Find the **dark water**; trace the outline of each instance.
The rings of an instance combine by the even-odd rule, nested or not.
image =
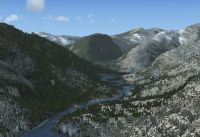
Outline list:
[[[110,102],[118,100],[122,97],[126,97],[130,95],[130,91],[134,88],[132,85],[128,85],[125,81],[118,76],[114,75],[106,74],[101,74],[101,80],[105,82],[107,82],[113,85],[117,86],[121,88],[121,93],[112,97],[108,98],[104,98],[94,99],[87,102],[79,105],[75,105],[59,113],[58,113],[54,116],[40,124],[39,126],[21,136],[24,137],[59,137],[63,136],[51,130],[53,129],[53,128],[61,118],[76,111],[78,110],[76,109],[83,109],[89,106],[95,105],[97,104]]]

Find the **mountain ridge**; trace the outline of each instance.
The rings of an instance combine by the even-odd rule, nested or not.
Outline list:
[[[73,136],[87,135],[90,136],[98,136],[103,135],[108,136],[123,137],[132,135],[137,136],[141,136],[145,135],[152,136],[199,136],[199,106],[200,88],[199,84],[200,64],[200,24],[195,24],[180,30],[171,30],[149,29],[151,30],[139,29],[130,31],[117,36],[120,44],[126,42],[132,46],[122,51],[120,56],[108,63],[115,71],[128,73],[121,76],[128,83],[134,85],[135,89],[129,94],[118,101],[109,103],[96,105],[83,110],[79,110],[71,115],[65,117],[55,125],[56,131],[68,135],[66,127],[74,129]],[[21,132],[28,130],[54,114],[75,103],[81,103],[97,97],[109,96],[116,92],[117,89],[99,80],[99,73],[106,71],[94,65],[90,62],[82,59],[73,53],[67,48],[33,34],[27,34],[7,24],[0,24],[0,117],[0,136],[19,136]],[[120,52],[121,48],[115,42],[114,37],[104,36],[110,40],[104,43],[112,43]],[[94,41],[96,46],[103,39],[98,37]]]
[[[114,92],[112,87],[107,84],[100,82],[99,73],[105,71],[100,68],[87,61],[80,58],[65,48],[38,36],[39,35],[25,33],[9,25],[0,22],[0,136],[20,136],[20,133],[34,127],[42,121],[48,118],[57,112],[58,112],[73,104],[86,101],[97,96],[106,96]]]
[[[101,34],[97,33],[89,36],[84,37],[77,43],[73,45],[69,50],[73,52],[80,57],[90,61],[96,62],[101,61],[106,61],[115,59],[121,56],[122,54],[120,50],[117,45],[113,42],[112,38],[107,35],[103,34]]]
[[[174,37],[178,40],[182,40],[178,42],[178,46],[159,54],[150,64],[142,69],[130,73],[123,76],[128,83],[136,85],[130,96],[122,99],[119,101],[106,104],[101,104],[97,106],[88,108],[87,110],[80,111],[70,116],[67,116],[60,121],[56,127],[57,131],[69,135],[69,131],[64,129],[67,127],[73,128],[73,136],[77,137],[82,135],[99,137],[103,135],[106,136],[116,137],[139,136],[145,136],[150,137],[154,136],[169,137],[196,137],[200,135],[200,130],[199,123],[200,119],[199,107],[200,87],[199,83],[200,79],[200,68],[199,70],[200,62],[199,63],[200,56],[200,24],[195,24],[178,31],[174,34],[181,33],[180,37]],[[171,44],[171,37],[165,37],[167,36],[171,36],[169,32],[165,32],[156,36],[156,40],[168,40],[167,44]],[[78,124],[72,124],[75,120]]]
[[[81,37],[74,36],[64,35],[55,35],[57,36],[44,32],[32,32],[35,34],[39,36],[47,39],[51,41],[56,43],[57,44],[61,45],[65,47],[69,47],[68,46],[76,43]]]

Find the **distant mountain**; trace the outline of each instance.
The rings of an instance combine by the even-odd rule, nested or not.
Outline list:
[[[100,34],[95,34],[82,38],[67,48],[52,42],[54,38],[49,38],[50,41],[33,34],[24,33],[10,25],[0,24],[0,136],[19,136],[19,133],[29,129],[43,120],[48,118],[53,114],[73,104],[80,103],[88,109],[80,109],[79,106],[74,106],[75,112],[70,114],[58,121],[54,131],[71,136],[77,137],[84,136],[100,137],[104,136],[115,137],[139,136],[178,137],[196,137],[200,136],[200,83],[200,24],[193,25],[180,30],[164,30],[155,28],[149,29],[138,28],[122,34],[111,36]],[[117,89],[99,81],[99,73],[104,72],[101,68],[94,66],[90,61],[95,62],[104,61],[116,71],[128,72],[121,76],[127,83],[123,83],[121,90],[129,91],[127,96],[123,96],[118,100],[110,101],[104,104],[90,105],[83,105],[87,101],[94,98],[98,102],[104,96],[110,95]],[[121,83],[116,77],[109,77],[109,75],[105,75],[109,79],[113,79]],[[127,85],[133,85],[130,89]],[[94,100],[88,103],[93,104]]]
[[[163,31],[163,30],[158,28],[148,29],[146,30],[142,28],[137,28],[135,29],[134,29],[124,33],[112,36],[113,39],[120,48],[124,53],[128,51],[132,48],[137,46],[138,45],[144,44],[145,40],[150,39],[151,39],[152,36],[158,33]]]
[[[59,36],[54,36],[54,35],[43,32],[36,32],[34,33],[41,37],[45,38],[50,41],[55,42],[55,43],[66,47],[73,44],[77,43],[80,39],[80,37],[70,36],[65,35]]]
[[[39,35],[25,33],[7,24],[0,23],[0,136],[12,137],[16,136],[21,132],[27,130],[56,113],[58,111],[60,111],[73,104],[80,103],[101,95],[109,95],[113,89],[100,82],[98,74],[103,71],[91,63],[80,58],[63,47],[38,36]]]
[[[141,69],[143,69],[151,65],[159,55],[173,49],[178,47],[188,40],[183,35],[181,30],[165,30],[158,28],[147,29],[141,28],[137,28],[121,34],[112,36],[102,37],[103,35],[99,34],[95,34],[81,39],[71,46],[69,46],[69,49],[80,57],[87,60],[95,62],[104,61],[102,65],[104,65],[116,71],[125,72],[136,72]],[[99,48],[101,46],[94,46],[100,43],[104,49]],[[108,50],[104,48],[109,48]]]
[[[125,67],[130,64],[130,68],[138,71],[134,71],[124,76],[125,80],[132,84],[134,84],[135,88],[130,96],[119,101],[98,105],[94,107],[90,107],[86,110],[82,110],[70,116],[67,116],[61,120],[57,126],[57,130],[67,135],[72,132],[67,132],[66,127],[71,127],[73,130],[73,136],[78,137],[82,135],[99,137],[103,136],[116,137],[138,136],[151,137],[196,137],[200,136],[200,104],[199,100],[200,96],[200,47],[200,24],[195,24],[184,29],[173,31],[163,31],[154,35],[151,39],[144,44],[139,45],[132,49],[130,52],[134,53],[133,56],[128,56],[129,60],[124,66]],[[136,60],[141,61],[140,65]],[[143,60],[139,60],[143,57]],[[148,60],[146,65],[146,60]]]
[[[43,32],[37,32],[33,33],[36,34],[41,37],[45,38],[50,41],[55,42],[55,43],[63,46],[69,49],[80,57],[87,60],[95,62],[102,61],[108,61],[114,59],[116,59],[122,55],[122,53],[125,53],[135,46],[134,45],[134,44],[125,38],[121,37],[121,35],[111,36],[100,34],[96,34],[86,37],[80,38],[82,37],[68,36],[64,36],[66,35],[61,36],[57,36]],[[93,55],[98,56],[100,57],[97,57],[102,59],[91,59],[95,57],[90,57],[93,56],[89,51],[91,44],[89,41],[93,41],[93,45],[96,45],[100,40],[102,44],[102,48],[106,48],[104,47],[107,45],[109,45],[109,49],[105,49],[105,51],[98,51],[99,49],[97,48]],[[98,42],[94,43],[94,35],[95,36],[100,38],[97,39],[96,37],[95,40]],[[83,41],[84,43],[88,43],[88,45],[82,45]],[[91,50],[96,48],[96,46],[92,46],[92,48]],[[109,58],[107,54],[111,54]],[[108,53],[111,52],[111,51],[113,50],[113,52],[112,53]],[[104,52],[106,53],[104,54],[100,54]],[[95,53],[99,52],[96,55]],[[86,57],[87,55],[88,53],[88,57]],[[113,54],[117,53],[116,54],[116,55]],[[107,42],[106,40],[107,38]]]
[[[167,51],[177,47],[181,44],[182,40],[177,31],[169,31],[157,28],[147,29],[141,28],[137,28],[121,34],[111,36],[99,34],[96,34],[81,38],[81,39],[77,38],[73,41],[67,43],[71,43],[71,46],[67,46],[71,51],[80,57],[87,60],[94,62],[104,61],[106,65],[112,68],[117,71],[127,72],[131,72],[139,70],[148,66],[161,54]],[[39,36],[44,37],[51,41],[53,41],[59,44],[63,45],[59,37],[44,33],[38,33]],[[114,62],[110,62],[111,59]],[[73,39],[74,37],[70,38]]]
[[[70,36],[65,35],[59,36],[53,35],[48,33],[42,32],[34,32],[34,34],[36,34],[41,37],[45,38],[50,41],[68,48],[71,48],[71,46],[77,43],[81,38],[82,37]],[[116,45],[120,48],[121,52],[125,52],[127,51],[134,46],[134,44],[125,38],[120,36],[123,36],[121,35],[123,34],[119,35],[110,36],[113,40]]]
[[[86,37],[84,37],[70,48],[71,51],[80,57],[89,61],[96,62],[103,61],[107,61],[111,60],[116,59],[122,55],[122,53],[120,49],[116,43],[114,42],[110,36],[102,34],[94,34]]]
[[[173,49],[181,45],[183,39],[182,38],[178,31],[175,31],[171,30],[171,31],[154,28],[155,29],[148,29],[146,30],[141,28],[139,29],[133,30],[126,33],[115,36],[119,39],[125,39],[129,42],[132,47],[131,49],[116,61],[116,66],[113,68],[116,68],[121,71],[126,72],[130,72],[137,71],[144,68],[148,67],[159,55],[165,52]]]

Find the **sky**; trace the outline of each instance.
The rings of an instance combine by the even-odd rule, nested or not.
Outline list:
[[[122,33],[135,28],[141,27],[146,28],[150,28],[157,27],[165,29],[180,29],[193,24],[200,23],[200,0],[1,0],[0,7],[0,22],[4,22],[13,25],[17,28],[29,33],[34,32],[45,32],[50,33],[56,35],[64,35],[84,36],[89,35],[95,33],[102,33],[111,35],[116,34]]]

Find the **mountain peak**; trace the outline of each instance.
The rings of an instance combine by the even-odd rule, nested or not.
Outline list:
[[[122,54],[117,44],[114,43],[111,37],[105,34],[101,34],[97,33],[89,36],[84,37],[76,44],[70,48],[74,53],[83,58],[90,61],[106,61],[110,60],[115,59],[122,55]]]
[[[51,34],[44,32],[35,32],[35,34],[46,39],[51,41],[57,44],[64,46],[68,46],[73,44],[77,42],[80,38],[78,37],[65,35],[59,36],[55,36]]]

